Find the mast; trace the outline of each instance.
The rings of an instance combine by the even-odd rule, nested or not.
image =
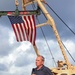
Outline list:
[[[53,19],[50,15],[46,9],[43,5],[41,1],[40,0],[36,0],[38,4],[38,5],[45,15],[48,20],[48,24],[52,27],[53,30],[57,40],[61,50],[65,60],[67,65],[67,68],[70,69],[71,67],[71,65],[66,54],[64,47],[61,41],[60,37],[56,28],[55,23]]]
[[[67,65],[67,68],[70,69],[71,67],[71,65],[66,54],[64,47],[61,41],[60,37],[56,28],[56,27],[55,23],[53,19],[48,12],[44,6],[42,2],[44,2],[44,0],[32,0],[37,3],[40,8],[43,12],[47,19],[47,22],[39,25],[40,26],[36,26],[38,27],[43,26],[47,24],[49,24],[52,28],[53,30],[59,45],[62,53],[64,57],[65,61]],[[24,3],[23,6],[26,6],[28,4],[25,5]],[[36,52],[38,52],[37,50]],[[25,1],[26,0],[24,0],[24,1]],[[34,47],[34,49],[35,49],[35,48]],[[38,55],[38,54],[37,53],[37,55]]]
[[[25,11],[26,11],[26,6],[23,6],[26,4],[27,0],[22,0],[22,10]],[[34,46],[33,46],[36,54],[37,56],[40,55],[39,51],[36,45]]]

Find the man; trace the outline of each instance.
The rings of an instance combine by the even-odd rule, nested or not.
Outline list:
[[[37,55],[36,62],[36,66],[38,67],[34,68],[33,67],[32,74],[33,75],[53,75],[50,69],[45,66],[44,65],[44,57],[40,55],[38,57]]]

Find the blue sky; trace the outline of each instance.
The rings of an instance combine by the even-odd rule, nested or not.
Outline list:
[[[23,42],[18,43],[16,40],[11,24],[7,16],[2,16],[0,19],[0,74],[3,75],[24,75],[28,74],[30,75],[31,73],[32,68],[35,67],[35,63],[36,55],[33,47],[30,43],[25,41]],[[46,1],[54,10],[63,20],[75,33],[75,0],[46,0]],[[53,18],[55,22],[57,29],[62,40],[65,45],[73,57],[74,59],[75,57],[75,49],[74,51],[75,47],[75,37],[73,33],[72,35],[72,33],[58,18],[45,4],[46,9],[48,10],[50,14]],[[42,27],[43,30],[47,40],[52,53],[54,57],[56,62],[59,60],[64,60],[60,49],[55,37],[55,36],[51,27],[49,26],[46,26]],[[37,31],[36,44],[41,55],[42,54],[44,56],[46,61],[45,60],[45,65],[52,68],[52,67],[56,67],[55,66],[53,62],[52,58],[47,45],[40,28],[37,28]],[[14,11],[16,7],[15,6],[15,0],[9,0],[9,3],[8,0],[0,0],[0,11],[5,11],[9,10],[9,11],[13,10]],[[39,17],[38,15],[38,17],[40,21],[40,23],[42,23],[46,21],[42,13]],[[67,53],[70,63],[71,61],[71,64],[75,65],[75,64],[68,54]],[[19,0],[20,5],[19,6],[19,10],[21,10],[21,0]],[[27,9],[32,9],[31,6],[27,6]]]

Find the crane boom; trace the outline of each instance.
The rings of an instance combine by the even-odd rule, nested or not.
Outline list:
[[[69,61],[65,51],[64,48],[64,47],[62,43],[59,35],[55,25],[54,21],[46,9],[43,5],[41,1],[39,0],[37,0],[37,2],[40,8],[43,12],[48,20],[49,24],[52,28],[56,37],[57,40],[61,50],[65,60],[68,67],[69,68],[71,68],[71,65]]]

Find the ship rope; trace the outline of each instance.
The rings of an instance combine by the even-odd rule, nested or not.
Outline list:
[[[54,62],[55,66],[57,66],[56,62],[52,53],[49,45],[46,38],[43,30],[41,26],[40,28],[41,30],[45,40],[49,51],[52,57],[52,59]],[[39,24],[40,24],[38,17],[37,19]]]
[[[53,63],[54,61],[55,66],[57,66],[57,64],[52,53],[48,43],[44,33],[42,27],[40,27],[41,30],[45,40],[49,51],[52,57]],[[36,16],[36,18],[39,24],[40,24],[40,22],[38,18],[38,16]],[[35,8],[35,4],[32,5],[33,11]],[[37,10],[38,8],[40,10],[39,6],[37,6]],[[46,19],[47,19],[44,14],[43,14]],[[43,13],[42,10],[41,12]]]
[[[49,6],[47,2],[46,4],[53,12],[60,20],[60,22],[61,20],[63,24],[75,35],[75,32],[63,21],[61,17],[60,19],[60,16],[52,9],[50,5]],[[75,60],[69,51],[63,43],[62,41],[62,43],[63,45],[66,50],[74,62],[75,62]]]
[[[62,43],[63,45],[66,50],[74,62],[75,62],[75,60],[67,48],[64,44],[62,41]]]
[[[75,33],[64,21],[60,16],[56,13],[48,3],[45,4],[53,11],[53,12],[61,21],[71,32],[75,35]]]

